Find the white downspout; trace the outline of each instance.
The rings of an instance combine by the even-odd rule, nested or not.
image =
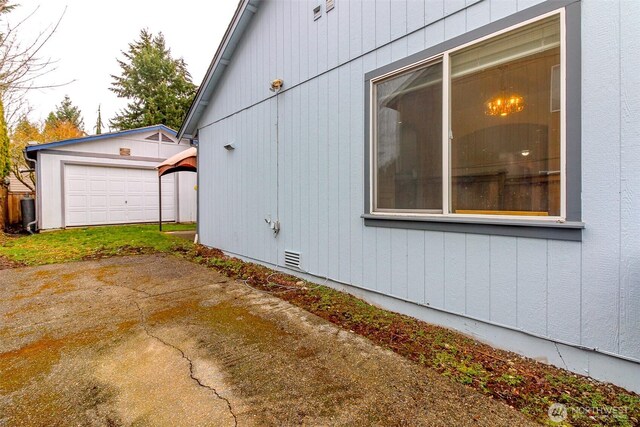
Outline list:
[[[34,221],[27,224],[27,231],[32,235],[34,234],[31,229],[34,224],[37,228],[38,216],[38,204],[36,199],[39,197],[39,193],[38,189],[40,180],[38,175],[37,160],[38,153],[36,151],[36,159],[30,159],[27,157],[26,148],[23,151],[23,156],[27,164],[33,163],[36,176],[35,190],[34,209]]]

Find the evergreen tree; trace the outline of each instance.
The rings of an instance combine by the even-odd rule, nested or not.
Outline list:
[[[112,75],[113,80],[111,89],[118,97],[130,100],[127,106],[122,110],[110,121],[110,125],[118,130],[129,129],[158,124],[162,124],[177,129],[181,124],[184,116],[196,92],[196,87],[192,82],[184,60],[172,58],[170,50],[166,46],[163,34],[154,35],[144,28],[140,34],[140,39],[130,44],[127,52],[122,52],[125,60],[117,60],[122,70],[120,77]]]
[[[103,124],[101,117],[101,107],[99,104],[98,113],[98,114],[95,127],[94,126],[95,132],[95,134],[98,135],[102,134],[102,130]]]
[[[50,113],[46,120],[46,124],[53,124],[54,121],[60,122],[67,121],[80,131],[82,131],[84,127],[84,123],[82,118],[80,109],[73,105],[68,95],[65,95],[63,101],[57,106],[55,111]]]
[[[5,119],[4,110],[4,104],[0,98],[0,185],[2,185],[2,180],[9,175],[11,170],[10,151],[10,140],[8,135],[8,131]],[[1,223],[0,226],[1,229]]]
[[[0,14],[8,13],[9,12],[13,10],[16,6],[16,4],[9,4],[9,0],[0,0]]]

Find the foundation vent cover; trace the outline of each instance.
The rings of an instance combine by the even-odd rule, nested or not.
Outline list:
[[[286,266],[291,268],[300,269],[301,267],[301,254],[298,252],[293,251],[285,250],[285,264]]]

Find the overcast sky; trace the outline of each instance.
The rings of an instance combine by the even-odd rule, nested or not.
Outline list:
[[[91,134],[96,121],[98,105],[101,104],[104,125],[108,127],[108,120],[127,102],[117,98],[109,89],[112,80],[110,75],[121,73],[116,60],[138,36],[141,29],[145,27],[155,33],[162,31],[173,57],[182,57],[186,62],[195,84],[200,83],[237,6],[237,0],[182,0],[178,1],[160,0],[14,0],[21,6],[5,17],[8,21],[14,23],[37,8],[35,15],[28,19],[18,34],[24,42],[31,40],[41,31],[52,25],[66,11],[59,28],[47,45],[41,56],[57,59],[56,70],[41,79],[40,84],[57,84],[74,81],[64,87],[32,91],[28,97],[33,111],[31,120],[43,120],[67,94],[82,111],[86,132]]]

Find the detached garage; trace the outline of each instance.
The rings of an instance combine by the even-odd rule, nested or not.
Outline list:
[[[51,229],[80,226],[153,222],[159,219],[158,175],[155,167],[163,160],[189,148],[190,144],[187,139],[177,140],[175,131],[162,125],[148,127],[31,146],[26,149],[26,157],[35,162],[37,191],[36,208],[39,229]],[[164,221],[196,222],[196,173],[183,172],[162,177],[162,217]]]

